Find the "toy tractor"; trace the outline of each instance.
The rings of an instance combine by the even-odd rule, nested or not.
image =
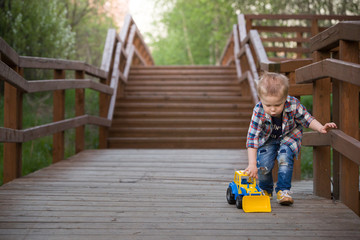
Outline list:
[[[270,199],[268,195],[267,197],[259,187],[257,183],[255,178],[250,178],[246,172],[242,170],[240,171],[235,171],[234,181],[230,183],[226,193],[226,199],[229,204],[236,204],[237,209],[242,209],[246,212],[271,212],[271,208]]]

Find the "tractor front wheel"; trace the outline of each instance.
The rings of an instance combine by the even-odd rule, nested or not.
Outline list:
[[[236,200],[236,206],[238,209],[242,209],[242,204],[243,196],[239,195]]]

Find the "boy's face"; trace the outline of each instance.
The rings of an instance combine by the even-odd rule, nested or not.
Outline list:
[[[265,113],[266,113],[273,117],[280,117],[283,111],[285,102],[286,100],[287,99],[282,96],[265,96],[267,95],[260,97]]]

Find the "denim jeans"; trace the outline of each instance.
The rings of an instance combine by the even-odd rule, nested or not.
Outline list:
[[[259,182],[259,187],[267,192],[272,193],[274,186],[272,174],[272,170],[274,166],[275,158],[278,162],[278,180],[275,188],[276,193],[280,190],[290,190],[291,186],[291,182],[293,169],[294,159],[294,155],[291,149],[287,146],[283,144],[280,144],[280,139],[269,139],[266,143],[257,150],[257,163]]]

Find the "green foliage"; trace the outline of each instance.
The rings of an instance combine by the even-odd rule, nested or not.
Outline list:
[[[347,1],[349,0],[316,0],[318,1],[310,0],[233,0],[234,7],[244,14],[312,14],[333,15],[337,14],[342,15],[357,15],[359,12],[360,0]]]
[[[154,23],[157,27],[158,31],[150,34],[152,51],[155,62],[159,65],[205,64],[216,64],[221,56],[224,47],[234,24],[236,24],[236,15],[241,13],[244,14],[338,14],[357,15],[359,12],[360,0],[349,1],[347,0],[333,0],[335,1],[323,0],[316,1],[310,0],[231,0],[195,0],[191,1],[183,0],[157,0],[158,8],[164,9],[160,14],[160,19]],[[299,21],[294,24],[306,26],[309,21]],[[289,21],[277,21],[277,25],[288,25]],[[266,22],[270,24],[271,20]],[[320,22],[320,25],[325,24]]]
[[[169,8],[166,12],[165,10],[160,21],[156,23],[162,31],[165,27],[165,36],[152,34],[152,44],[151,42],[152,51],[156,64],[160,65],[191,64],[216,64],[220,58],[224,47],[231,31],[233,23],[236,23],[236,15],[234,9],[228,4],[226,0],[219,0],[213,1],[197,0],[191,1],[181,0],[175,1],[161,0],[156,4],[161,5],[168,4]]]
[[[16,52],[21,55],[47,57],[66,58],[73,56],[75,43],[75,36],[67,22],[65,10],[59,12],[58,1],[38,0],[34,1],[12,0],[2,0],[0,6],[0,36],[15,49]]]
[[[114,21],[102,11],[105,0],[97,0],[93,1],[87,0],[79,0],[75,1],[71,0],[63,0],[58,3],[65,10],[68,23],[71,27],[72,31],[76,33],[75,37],[76,41],[75,45],[76,49],[75,59],[84,61],[95,66],[100,66],[105,42],[108,29],[115,27]]]

